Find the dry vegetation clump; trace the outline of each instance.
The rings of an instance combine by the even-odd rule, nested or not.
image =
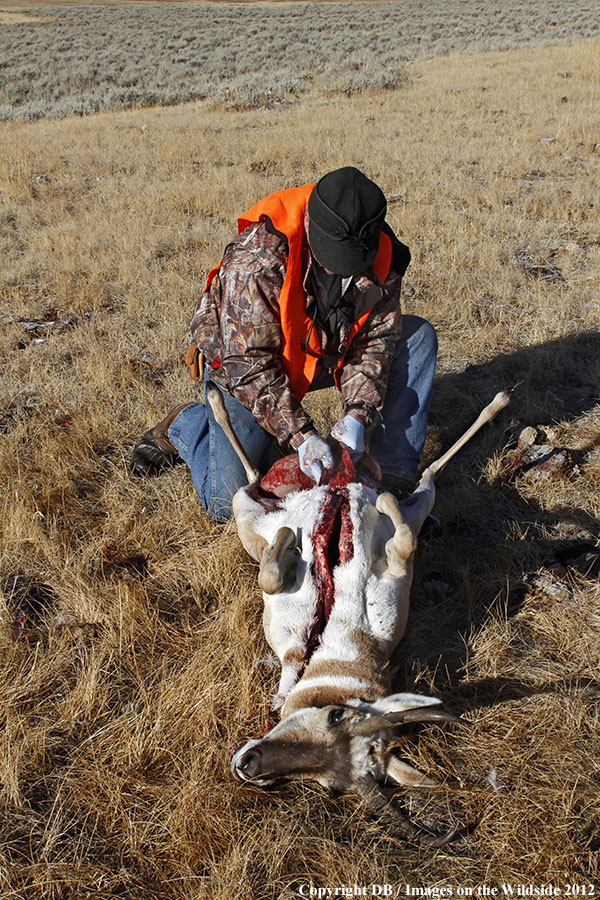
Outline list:
[[[309,90],[317,94],[356,93],[397,87],[405,80],[405,62],[451,53],[493,50],[521,46],[571,42],[600,35],[600,10],[594,0],[531,0],[515,2],[457,0],[450,5],[443,0],[404,0],[384,3],[291,3],[277,6],[228,4],[129,4],[110,6],[44,6],[44,17],[20,22],[8,19],[0,31],[0,118],[29,121],[46,116],[84,115],[106,109],[173,104],[193,100],[231,109],[267,108],[296,100]]]
[[[28,898],[294,898],[302,885],[443,886],[598,883],[600,595],[597,571],[548,566],[550,556],[598,540],[600,455],[599,360],[598,43],[453,57],[418,63],[402,91],[304,101],[278,110],[222,113],[189,105],[28,124],[3,123],[0,165],[0,360],[0,470],[1,474],[0,599],[0,897]],[[389,221],[414,252],[404,291],[405,310],[427,316],[439,330],[441,353],[425,462],[454,439],[498,388],[515,388],[510,409],[453,462],[438,483],[441,532],[431,531],[421,540],[408,634],[396,652],[396,688],[438,693],[465,719],[463,725],[425,731],[411,752],[418,767],[447,780],[442,790],[402,798],[416,821],[450,822],[459,814],[471,828],[450,846],[436,852],[399,842],[351,798],[334,798],[307,783],[264,794],[233,784],[228,767],[233,748],[269,727],[268,699],[278,680],[267,664],[255,570],[232,529],[212,524],[198,506],[185,466],[140,482],[129,475],[129,452],[143,430],[194,391],[181,362],[191,310],[206,273],[220,254],[239,211],[270,191],[308,181],[343,163],[360,166],[390,194]],[[521,469],[507,476],[504,428],[521,424],[556,426],[556,443],[571,449],[579,468],[547,481]],[[322,428],[336,415],[334,395],[314,398]]]

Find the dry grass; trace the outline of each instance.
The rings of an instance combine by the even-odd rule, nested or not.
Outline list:
[[[1,127],[1,344],[0,469],[2,476],[0,679],[0,895],[4,898],[293,898],[302,884],[453,886],[599,882],[599,581],[575,573],[561,602],[521,583],[522,571],[536,571],[548,554],[582,534],[598,538],[600,442],[599,384],[598,44],[587,45],[446,58],[417,64],[405,89],[375,97],[311,99],[281,110],[227,114],[184,106]],[[415,819],[463,817],[476,828],[450,847],[433,852],[398,843],[351,799],[332,798],[308,784],[264,794],[233,785],[228,768],[232,748],[268,727],[268,700],[277,676],[254,662],[266,652],[255,573],[232,529],[212,525],[199,508],[185,468],[140,482],[128,475],[128,453],[142,430],[193,391],[181,364],[189,315],[206,271],[222,251],[237,212],[260,196],[344,164],[358,164],[399,200],[390,205],[390,221],[413,249],[404,308],[428,316],[440,330],[441,356],[427,457],[450,442],[497,388],[519,384],[509,411],[455,461],[439,482],[443,531],[422,541],[409,631],[397,654],[397,689],[435,690],[466,717],[465,725],[425,734],[413,754],[430,774],[448,772],[448,786],[432,797],[407,799]],[[505,425],[515,422],[559,422],[564,442],[580,453],[581,475],[559,482],[497,481]],[[546,281],[526,274],[528,264],[555,266],[562,280]],[[17,609],[28,612],[19,640],[13,637]],[[127,558],[137,554],[147,561],[134,572]],[[319,400],[323,424],[335,404]],[[24,322],[57,321],[29,330]]]

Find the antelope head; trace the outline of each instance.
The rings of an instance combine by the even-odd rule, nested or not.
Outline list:
[[[406,837],[440,847],[454,836],[459,824],[441,838],[423,834],[396,807],[392,806],[382,788],[384,784],[414,788],[436,787],[438,783],[398,758],[392,751],[406,741],[416,723],[458,721],[457,717],[442,708],[439,699],[411,694],[396,694],[371,703],[351,699],[344,704],[302,708],[286,717],[263,738],[250,741],[235,754],[232,761],[232,772],[240,781],[265,789],[282,780],[312,780],[333,791],[356,793],[361,796],[372,810],[392,823]]]

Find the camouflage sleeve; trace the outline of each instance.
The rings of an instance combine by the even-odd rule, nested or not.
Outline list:
[[[401,321],[400,298],[401,276],[391,270],[384,285],[384,293],[380,301],[373,309],[366,322],[353,340],[341,371],[340,384],[344,413],[355,410],[369,425],[381,409],[384,402],[395,345],[401,335]]]
[[[281,237],[267,232],[263,225],[253,225],[240,234],[226,249],[220,269],[210,288],[199,301],[191,326],[194,342],[206,352],[209,363],[218,359],[218,368],[214,369],[215,378],[252,413],[258,423],[282,444],[289,442],[295,449],[307,437],[299,431],[312,422],[292,392],[288,379],[281,366],[281,352],[282,340],[279,309],[279,295],[282,287],[287,259],[287,246]]]

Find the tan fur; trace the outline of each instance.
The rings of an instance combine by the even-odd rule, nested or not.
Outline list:
[[[343,681],[348,678],[358,679],[367,686],[361,691],[361,699],[371,701],[386,696],[391,691],[391,679],[386,650],[382,643],[371,637],[361,630],[353,629],[349,635],[350,641],[356,646],[358,653],[356,660],[341,660],[319,656],[318,652],[309,663],[301,679],[288,697],[282,709],[282,719],[304,706],[319,706],[344,703],[351,697]],[[330,677],[339,681],[339,686],[332,685],[312,687],[308,684],[308,679]]]
[[[282,720],[297,711],[308,707],[321,707],[346,704],[353,695],[351,691],[335,685],[310,688],[307,684],[304,688],[300,682],[300,687],[289,695],[282,710]],[[372,688],[361,692],[362,698],[367,702],[372,702],[385,695],[385,692],[377,692]]]
[[[283,658],[283,663],[291,664],[295,664],[300,667],[304,661],[304,654],[301,649],[297,648],[293,648],[286,651]]]

